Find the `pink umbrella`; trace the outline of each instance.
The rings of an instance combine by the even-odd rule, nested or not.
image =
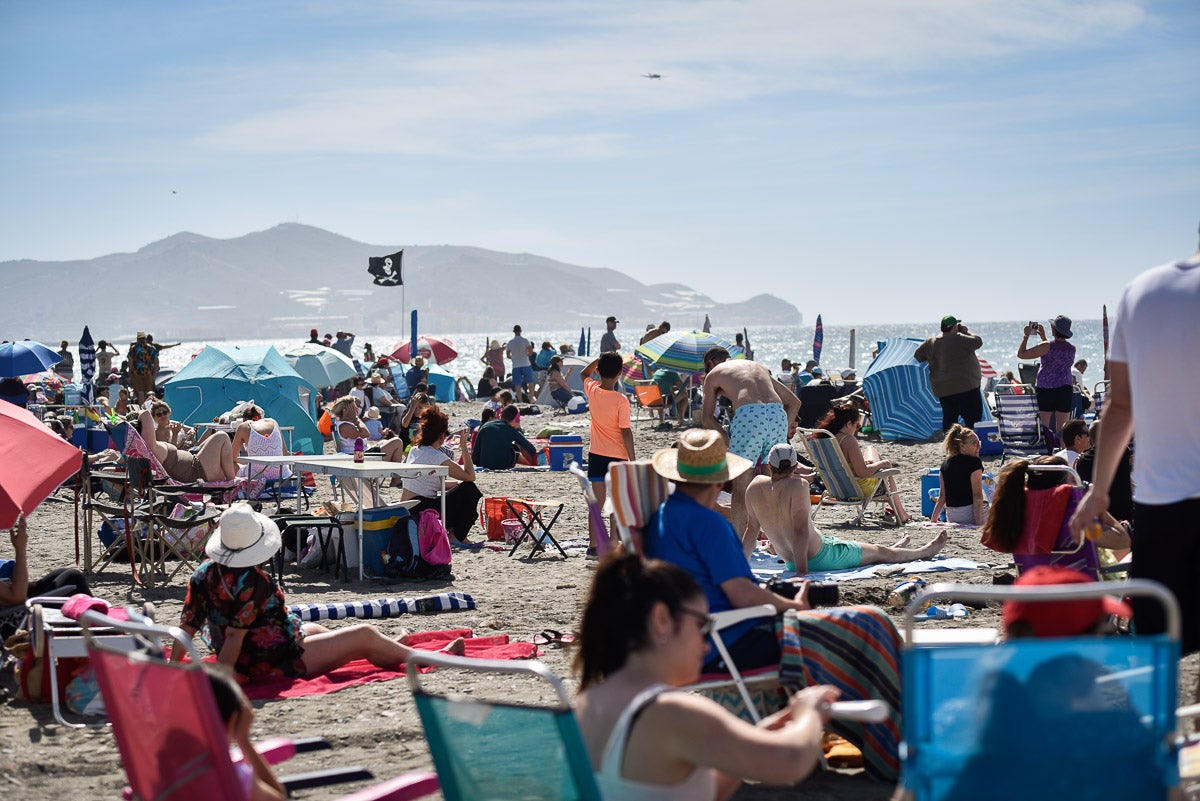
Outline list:
[[[0,530],[14,527],[19,513],[29,514],[63,482],[79,470],[81,463],[81,451],[55,434],[28,411],[13,404],[0,402]]]
[[[434,336],[420,336],[417,342],[417,354],[427,360],[431,359],[440,365],[457,358],[458,352],[452,341]],[[412,359],[411,349],[411,342],[404,342],[396,347],[390,356],[406,364]]]
[[[982,377],[987,378],[998,376],[998,372],[985,360],[981,358],[978,358]]]

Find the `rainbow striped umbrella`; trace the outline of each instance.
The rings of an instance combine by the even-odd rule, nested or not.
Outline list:
[[[698,331],[676,331],[672,330],[638,346],[635,350],[635,354],[639,359],[656,367],[664,367],[689,372],[696,372],[704,369],[703,356],[710,347],[722,347],[732,352],[733,346],[727,341],[710,333]]]
[[[634,382],[646,380],[648,377],[645,363],[635,355],[632,354],[625,357],[619,381],[629,393],[633,391]]]

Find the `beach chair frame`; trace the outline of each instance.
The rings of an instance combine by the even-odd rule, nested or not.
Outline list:
[[[1010,393],[995,394],[997,430],[1002,446],[1001,467],[1009,456],[1025,457],[1049,453],[1049,445],[1044,434],[1038,409],[1035,388],[1028,384],[1014,384]]]
[[[864,492],[837,440],[831,433],[823,429],[810,429],[798,428],[805,450],[818,472],[825,487],[819,501],[812,506],[811,519],[815,520],[821,508],[827,506],[856,506],[855,524],[861,524],[865,513],[871,503],[885,505],[890,501],[895,505],[894,494],[888,489],[886,479],[900,474],[898,467],[881,470],[871,477],[879,479],[870,493]],[[897,517],[896,525],[900,525]]]

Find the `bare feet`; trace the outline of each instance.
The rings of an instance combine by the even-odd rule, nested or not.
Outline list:
[[[946,531],[940,531],[937,536],[923,547],[917,550],[918,558],[924,559],[937,554],[946,544],[948,540],[948,535]]]
[[[892,547],[899,548],[903,548],[908,546],[911,542],[911,534],[905,534],[900,537]]]
[[[403,645],[408,645],[411,634],[411,632],[405,628],[400,628],[397,634],[392,638],[397,642]]]
[[[455,655],[463,655],[465,652],[465,643],[464,638],[458,637],[440,650],[440,652]]]

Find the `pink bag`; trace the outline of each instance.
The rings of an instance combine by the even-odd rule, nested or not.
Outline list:
[[[443,524],[437,511],[433,509],[426,509],[421,512],[418,522],[418,540],[421,556],[430,566],[449,565],[451,561],[451,551],[448,533]]]

